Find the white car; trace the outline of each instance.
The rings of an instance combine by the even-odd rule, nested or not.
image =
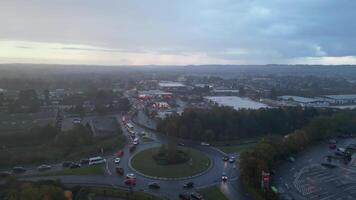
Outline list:
[[[126,174],[126,179],[136,179],[135,175],[132,173],[128,173],[130,174]]]
[[[136,145],[139,143],[138,137],[137,139],[136,137],[133,141],[133,144]]]
[[[210,144],[205,142],[201,142],[200,145],[203,146],[210,146]]]
[[[121,159],[119,158],[115,158],[114,162],[115,164],[119,164]]]

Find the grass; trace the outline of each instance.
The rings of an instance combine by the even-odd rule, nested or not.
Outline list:
[[[32,146],[28,146],[8,149],[6,150],[0,150],[0,166],[4,167],[8,167],[17,165],[32,164],[40,164],[44,162],[50,163],[53,162],[58,162],[62,160],[74,160],[79,159],[84,156],[87,157],[93,155],[101,154],[101,150],[103,147],[104,153],[112,153],[115,149],[120,148],[124,145],[126,140],[125,136],[121,135],[111,136],[113,137],[103,138],[98,138],[94,144],[88,145],[76,146],[71,149],[67,149],[62,147],[58,147],[53,145],[47,144]]]
[[[200,190],[200,192],[204,197],[207,200],[228,200],[228,199],[221,191],[218,186],[214,186],[210,187]]]
[[[103,165],[95,165],[93,166],[87,166],[79,168],[72,169],[68,168],[60,171],[50,172],[41,172],[36,174],[30,175],[28,175],[28,177],[41,176],[52,176],[71,175],[102,175],[104,174],[104,170]]]
[[[210,165],[210,159],[202,152],[193,149],[187,148],[181,148],[186,151],[187,151],[192,159],[191,166],[189,162],[181,164],[169,165],[161,165],[157,164],[155,160],[151,157],[156,154],[159,148],[157,147],[155,148],[147,149],[135,155],[132,159],[132,167],[138,171],[144,174],[151,176],[171,178],[175,178],[191,176],[197,174],[206,170]]]
[[[165,198],[158,196],[153,195],[148,193],[142,192],[131,192],[127,190],[120,188],[90,188],[90,196],[93,197],[97,196],[106,197],[116,197],[121,199],[132,200],[165,200]]]
[[[229,146],[218,146],[216,147],[226,153],[238,153],[246,149],[252,145],[256,144],[254,143],[244,143],[246,144],[241,144]]]

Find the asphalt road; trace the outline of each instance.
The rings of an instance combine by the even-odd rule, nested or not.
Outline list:
[[[144,191],[164,196],[172,200],[177,199],[179,193],[194,191],[198,189],[215,185],[219,186],[222,192],[231,200],[239,199],[240,200],[249,199],[247,195],[241,189],[239,182],[239,169],[238,165],[229,163],[222,160],[224,153],[217,149],[212,147],[201,146],[197,142],[189,141],[181,141],[187,146],[206,153],[211,160],[212,165],[210,169],[203,174],[192,178],[188,178],[184,180],[159,180],[140,175],[135,173],[137,180],[137,184],[133,187],[133,191]],[[107,161],[105,165],[105,175],[97,176],[92,175],[82,176],[73,175],[49,177],[38,177],[26,178],[31,180],[46,179],[60,179],[64,184],[93,185],[110,185],[114,187],[127,187],[124,183],[124,177],[115,173],[115,162],[114,164],[115,155],[109,155],[104,157]],[[129,152],[129,143],[122,149],[124,151],[124,155],[121,159],[119,166],[124,168],[125,174],[134,172],[129,165],[130,158],[136,153],[148,148],[158,146],[167,141],[165,137],[149,130],[143,128],[134,123],[133,123],[135,131],[138,133],[144,131],[155,141],[149,142],[143,142],[140,138],[140,142],[133,153]],[[128,137],[128,143],[131,142],[131,138],[124,125],[121,120],[123,116],[119,115],[116,115],[117,120],[121,125],[123,132]],[[156,190],[149,189],[147,185],[151,182],[157,182],[161,187],[160,189]],[[187,190],[182,187],[185,182],[194,182],[195,186],[193,189]],[[224,171],[228,176],[228,182],[221,182],[221,176]],[[52,170],[53,171],[57,171],[62,169],[60,164],[54,164]],[[132,102],[134,108],[139,109],[143,109],[139,102]],[[35,168],[30,170],[25,174],[32,174],[38,172]],[[128,113],[135,113],[135,110],[134,110]]]
[[[154,132],[145,129],[133,123],[135,131],[138,132],[145,131],[148,135],[155,140],[151,142],[143,142],[140,138],[140,142],[133,153],[129,153],[129,143],[122,150],[124,151],[124,155],[121,159],[119,166],[124,168],[125,174],[130,173],[135,173],[137,180],[137,185],[132,188],[135,191],[144,191],[159,195],[162,195],[170,199],[178,199],[178,194],[180,193],[193,191],[210,186],[217,185],[221,188],[222,192],[230,199],[248,199],[243,191],[241,191],[238,179],[239,177],[239,172],[237,165],[222,161],[223,152],[211,147],[202,146],[194,141],[181,141],[187,146],[202,151],[208,155],[212,162],[211,168],[205,173],[199,176],[182,180],[159,180],[140,175],[134,172],[129,165],[129,159],[136,153],[148,148],[158,146],[167,141],[165,137],[160,136]],[[109,155],[104,157],[107,161],[104,167],[105,169],[105,175],[101,176],[93,175],[82,176],[74,175],[47,177],[39,177],[25,178],[28,179],[34,180],[45,179],[60,179],[64,184],[93,185],[111,185],[114,187],[127,187],[124,183],[124,177],[115,173],[115,162],[114,164],[115,155]],[[117,119],[120,123],[124,133],[127,137],[130,144],[131,139],[125,127],[121,121],[121,116],[117,114]],[[160,189],[156,190],[149,189],[147,185],[151,182],[157,182],[161,187]],[[195,186],[193,189],[183,189],[183,184],[187,182],[194,182]],[[221,181],[221,176],[223,172],[227,173],[229,179],[226,183]],[[54,164],[51,171],[58,171],[62,169],[61,164]],[[27,175],[37,173],[36,168],[32,168],[25,174]]]

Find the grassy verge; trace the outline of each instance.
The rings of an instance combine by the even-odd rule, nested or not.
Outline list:
[[[96,165],[92,166],[87,166],[79,168],[71,169],[65,169],[60,171],[50,172],[41,172],[36,174],[25,176],[27,177],[48,176],[52,176],[71,175],[103,175],[104,173],[104,166],[102,165]]]
[[[183,148],[184,150],[189,152],[192,162],[189,162],[181,164],[169,165],[160,165],[156,163],[156,161],[151,157],[156,154],[159,148],[153,148],[142,151],[134,156],[131,163],[134,168],[140,172],[151,176],[172,178],[185,177],[194,175],[204,171],[210,166],[210,159],[202,152],[193,149],[187,148]]]
[[[132,200],[165,200],[165,198],[158,196],[153,195],[148,193],[142,192],[131,192],[127,190],[119,188],[90,188],[90,197],[100,196],[101,197],[116,197],[121,199]]]
[[[214,186],[200,190],[200,192],[204,197],[207,200],[228,200],[228,199],[221,191],[218,186]]]

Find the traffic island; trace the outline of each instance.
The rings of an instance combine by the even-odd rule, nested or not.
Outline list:
[[[183,157],[179,162],[165,162],[161,160],[157,160],[157,155],[160,155],[160,151],[162,151],[162,147],[156,147],[154,148],[146,149],[134,155],[130,160],[130,167],[138,173],[142,175],[150,178],[166,180],[173,180],[190,178],[201,175],[210,169],[212,163],[208,156],[204,153],[200,151],[190,148],[178,148],[179,155]],[[187,158],[183,156],[189,156]]]

